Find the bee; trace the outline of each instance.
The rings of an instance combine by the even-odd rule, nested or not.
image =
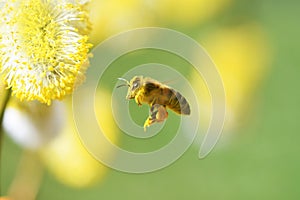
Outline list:
[[[127,86],[128,88],[126,99],[131,100],[129,99],[134,99],[138,106],[140,106],[144,103],[150,106],[150,113],[144,124],[144,131],[146,131],[146,128],[153,124],[157,122],[162,122],[167,119],[168,115],[167,109],[171,110],[178,114],[185,115],[190,115],[191,111],[190,106],[185,97],[182,96],[179,92],[172,88],[160,82],[149,77],[135,76],[129,81],[123,78],[119,78],[117,79],[126,82],[116,87],[118,88],[123,86]]]

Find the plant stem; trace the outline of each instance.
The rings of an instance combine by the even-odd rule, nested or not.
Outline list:
[[[1,176],[1,164],[2,164],[1,160],[2,156],[1,157],[2,153],[2,145],[3,141],[2,143],[3,137],[3,121],[5,110],[10,98],[11,94],[11,90],[9,89],[7,90],[5,90],[4,93],[5,96],[0,109],[0,178]],[[1,194],[1,178],[0,180],[0,196]]]
[[[4,100],[2,104],[2,106],[0,110],[0,155],[1,153],[1,147],[3,131],[3,121],[5,110],[10,98],[11,94],[11,90],[9,89],[4,92],[7,94],[4,94],[5,96]]]
[[[43,176],[43,168],[36,152],[32,152],[24,150],[21,156],[20,162],[19,165],[16,170],[15,176],[9,188],[8,192],[8,196],[12,199],[20,199],[33,200],[37,199],[37,197]]]

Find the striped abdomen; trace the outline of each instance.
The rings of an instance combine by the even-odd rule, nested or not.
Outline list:
[[[144,94],[142,98],[143,100],[141,101],[149,103],[151,106],[155,104],[163,105],[170,109],[179,114],[189,115],[191,111],[190,112],[190,107],[188,102],[187,101],[180,93],[173,89],[165,85],[159,84],[158,85],[159,82],[148,81],[144,84],[145,88]]]
[[[185,98],[178,92],[173,89],[170,88],[168,91],[168,103],[166,105],[168,108],[179,114],[189,115],[191,111],[190,112],[190,108],[189,104]]]

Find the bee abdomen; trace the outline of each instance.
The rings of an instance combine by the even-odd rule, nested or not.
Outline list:
[[[180,114],[189,115],[191,111],[190,112],[190,108],[189,104],[185,98],[178,92],[172,89],[170,89],[169,94],[169,101],[167,106],[172,110],[177,113]]]

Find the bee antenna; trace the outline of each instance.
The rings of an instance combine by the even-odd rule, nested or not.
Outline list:
[[[125,82],[128,84],[130,83],[125,79],[123,78],[119,78],[117,79]]]
[[[130,86],[126,84],[123,84],[118,86],[115,88],[119,88],[125,86]]]
[[[130,87],[130,85],[128,81],[126,79],[122,78],[119,78],[117,79],[125,82],[127,83],[117,86],[117,88],[121,87],[126,86]]]

